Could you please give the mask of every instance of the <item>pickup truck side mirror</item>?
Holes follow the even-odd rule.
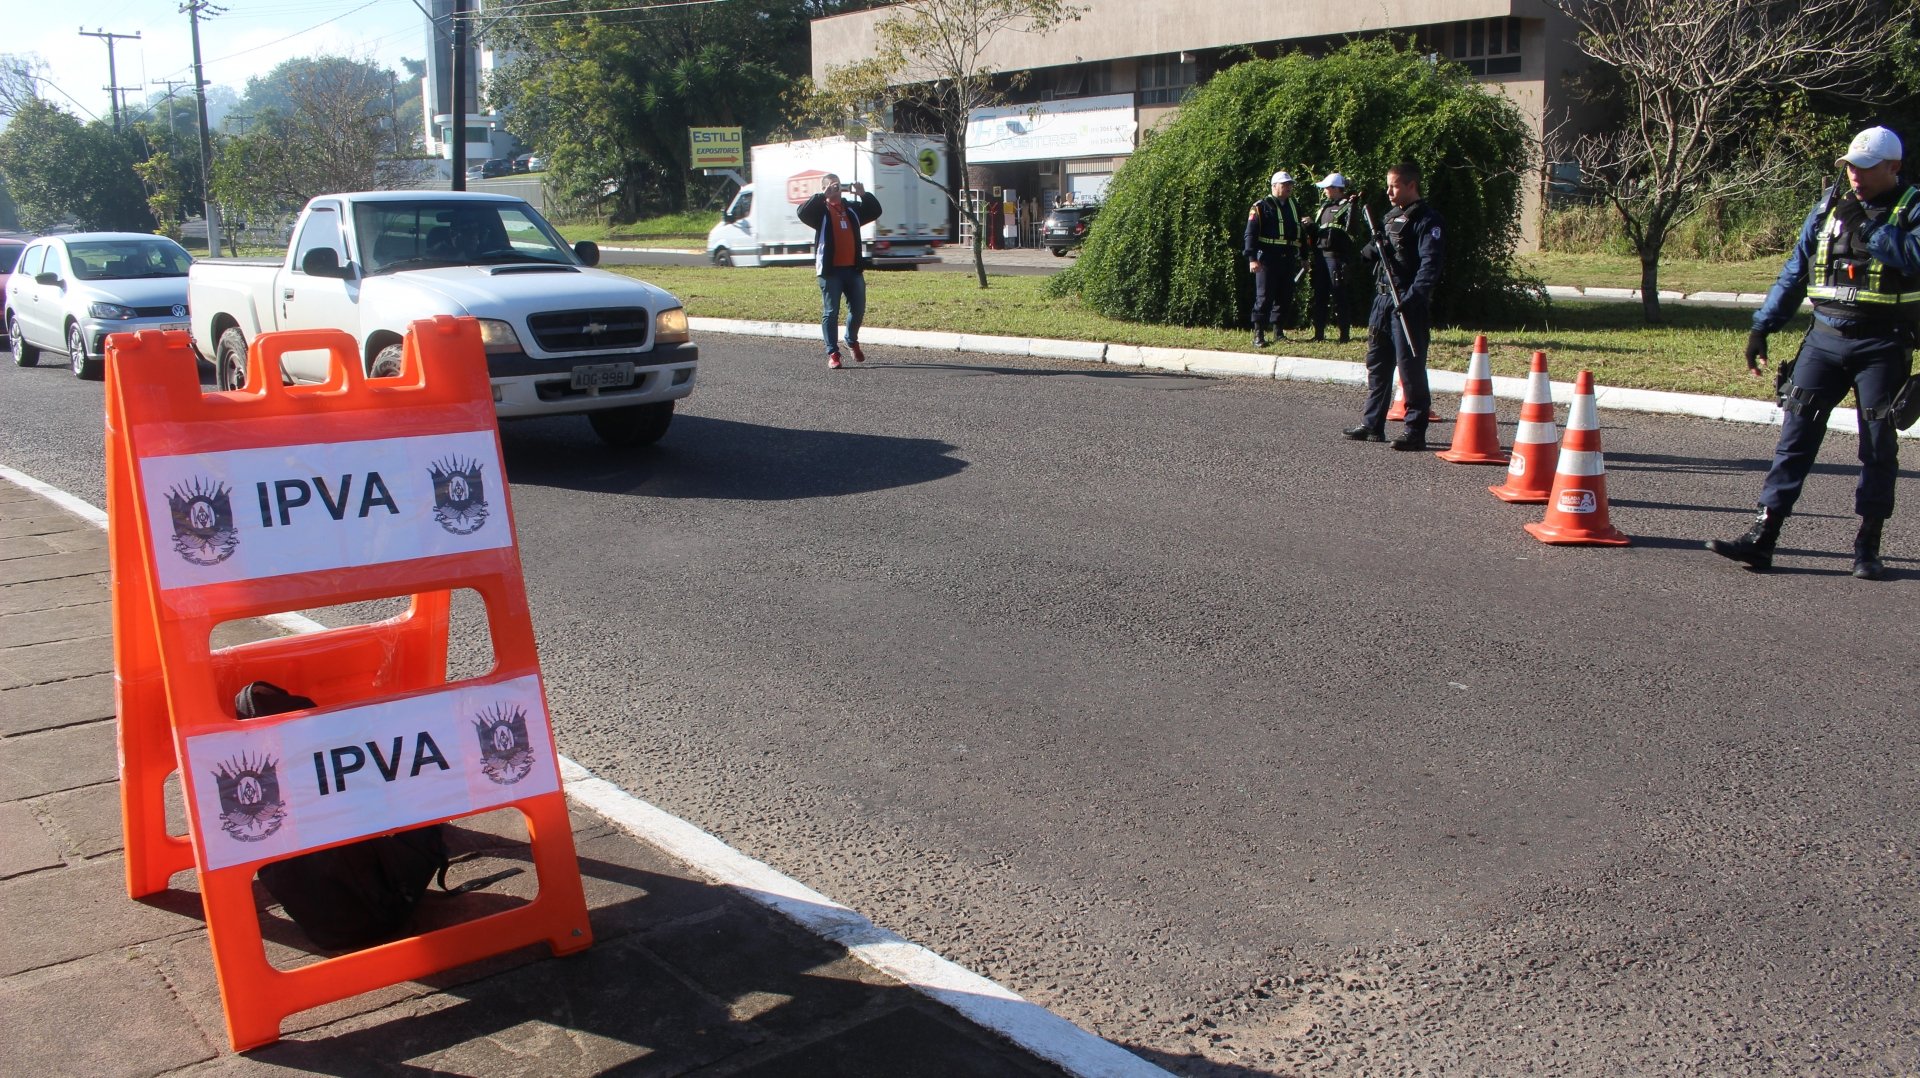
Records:
[[[735,213],[730,209],[723,212],[723,223],[731,224],[737,219]]]
[[[576,243],[573,248],[576,257],[586,266],[591,267],[597,266],[601,260],[601,252],[596,242],[583,240]]]
[[[301,271],[309,276],[348,279],[352,276],[351,264],[343,266],[339,260],[338,252],[329,247],[317,247],[310,250],[303,256],[300,266]]]

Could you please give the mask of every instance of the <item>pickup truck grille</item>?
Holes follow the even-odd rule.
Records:
[[[528,326],[536,342],[542,350],[558,352],[645,347],[650,337],[651,319],[649,312],[642,308],[611,308],[540,313],[528,317]]]

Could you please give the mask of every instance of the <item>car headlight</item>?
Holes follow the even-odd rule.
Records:
[[[133,308],[113,303],[101,301],[95,301],[90,304],[88,310],[89,317],[106,320],[128,320],[137,317],[137,313]]]
[[[660,311],[656,316],[654,340],[655,344],[670,344],[685,343],[690,340],[689,322],[684,308],[676,307]]]
[[[486,354],[516,353],[524,350],[512,325],[504,321],[492,319],[477,319]]]

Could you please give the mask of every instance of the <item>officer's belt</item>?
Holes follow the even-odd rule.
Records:
[[[1849,340],[1900,339],[1905,323],[1889,320],[1856,321],[1846,326],[1840,326],[1816,318],[1813,322],[1813,332],[1836,336]]]
[[[1264,246],[1294,246],[1298,241],[1296,240],[1289,240],[1281,238],[1272,238],[1263,236],[1259,238],[1259,243]]]

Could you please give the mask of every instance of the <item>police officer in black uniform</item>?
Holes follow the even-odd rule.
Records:
[[[1366,360],[1368,391],[1360,425],[1342,431],[1346,438],[1358,441],[1383,441],[1394,371],[1397,365],[1406,402],[1405,431],[1391,443],[1394,450],[1424,451],[1432,407],[1425,360],[1430,336],[1432,298],[1444,263],[1444,221],[1423,199],[1419,167],[1405,160],[1388,171],[1387,192],[1392,208],[1381,223],[1382,233],[1361,250],[1361,258],[1375,265],[1376,298],[1370,312]],[[1399,316],[1395,312],[1394,287],[1399,289]]]
[[[1293,176],[1284,170],[1273,173],[1271,180],[1272,195],[1256,202],[1250,209],[1244,237],[1243,251],[1255,280],[1255,296],[1251,317],[1255,347],[1267,347],[1265,328],[1269,322],[1274,324],[1276,338],[1288,340],[1284,331],[1293,311],[1295,277],[1298,271],[1297,250],[1304,233],[1298,209],[1292,198]]]
[[[1760,571],[1769,570],[1782,524],[1792,510],[1821,445],[1830,414],[1852,389],[1859,409],[1861,471],[1855,494],[1855,512],[1862,518],[1855,541],[1852,576],[1878,580],[1885,572],[1879,553],[1884,523],[1893,510],[1897,470],[1897,434],[1891,405],[1911,374],[1912,350],[1920,336],[1920,189],[1901,180],[1902,144],[1893,131],[1876,126],[1859,133],[1836,164],[1847,177],[1825,193],[1804,222],[1798,242],[1753,322],[1745,352],[1749,368],[1757,377],[1767,364],[1767,336],[1793,318],[1805,296],[1813,300],[1815,318],[1783,385],[1783,426],[1751,527],[1735,540],[1707,542],[1712,551]]]
[[[1323,199],[1315,218],[1308,228],[1310,278],[1312,285],[1311,314],[1314,327],[1313,341],[1324,341],[1329,314],[1333,315],[1338,326],[1340,343],[1349,342],[1352,299],[1346,276],[1346,267],[1353,254],[1353,220],[1356,210],[1353,202],[1347,198],[1347,179],[1340,172],[1332,172],[1316,185],[1322,191]]]

